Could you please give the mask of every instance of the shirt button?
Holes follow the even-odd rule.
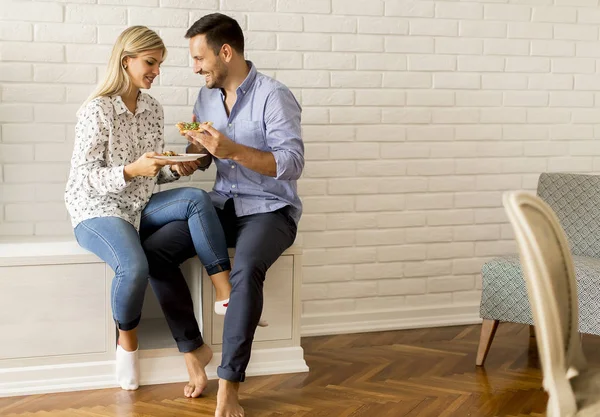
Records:
[[[234,194],[234,197],[238,197],[238,194]]]
[[[235,183],[233,186],[232,184],[232,188],[236,188],[236,187]]]
[[[235,165],[231,165],[231,168],[234,169],[235,169]]]
[[[228,127],[232,127],[232,126],[231,122],[229,125],[228,123]]]

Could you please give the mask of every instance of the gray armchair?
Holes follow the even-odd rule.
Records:
[[[600,335],[600,176],[558,173],[545,173],[540,176],[537,193],[556,213],[569,241],[574,262],[579,298],[579,332]],[[494,259],[483,265],[482,272],[483,285],[480,312],[483,322],[476,362],[477,366],[482,366],[489,350],[499,322],[509,322],[533,325],[533,320],[519,258],[516,254]]]

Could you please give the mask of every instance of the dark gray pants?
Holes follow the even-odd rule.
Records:
[[[174,339],[180,352],[191,352],[204,344],[194,312],[194,308],[189,288],[180,268],[182,262],[197,255],[191,239],[187,221],[174,221],[154,231],[150,231],[141,235],[142,245],[148,261],[150,277],[149,282],[160,304]]]
[[[236,248],[235,259],[230,278],[232,290],[224,324],[222,361],[217,370],[218,376],[223,379],[236,382],[244,382],[246,369],[250,359],[252,342],[263,307],[263,285],[267,270],[295,240],[297,228],[286,207],[271,213],[263,213],[237,217],[234,208],[233,201],[229,200],[223,210],[216,209],[226,236],[228,246]],[[162,248],[155,246],[146,249],[152,273],[152,260],[157,252],[163,263],[171,259],[176,263],[196,255],[186,222],[173,222],[160,236]],[[178,326],[178,335],[194,329],[188,321],[193,319],[194,323],[193,308],[184,306],[191,301],[188,289],[186,294],[175,298],[178,302],[177,306],[160,302],[167,317],[169,309],[177,310]],[[176,273],[170,267],[161,272],[167,272]],[[183,310],[192,312],[186,315],[180,314]]]

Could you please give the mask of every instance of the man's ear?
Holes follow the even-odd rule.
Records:
[[[228,44],[224,44],[221,49],[220,54],[225,62],[229,63],[233,57],[234,52],[232,47]]]

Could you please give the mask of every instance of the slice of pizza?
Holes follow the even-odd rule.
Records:
[[[184,135],[191,131],[201,132],[205,130],[203,127],[204,125],[212,126],[213,122],[205,122],[201,123],[197,122],[180,122],[175,125],[180,130],[180,134]]]

